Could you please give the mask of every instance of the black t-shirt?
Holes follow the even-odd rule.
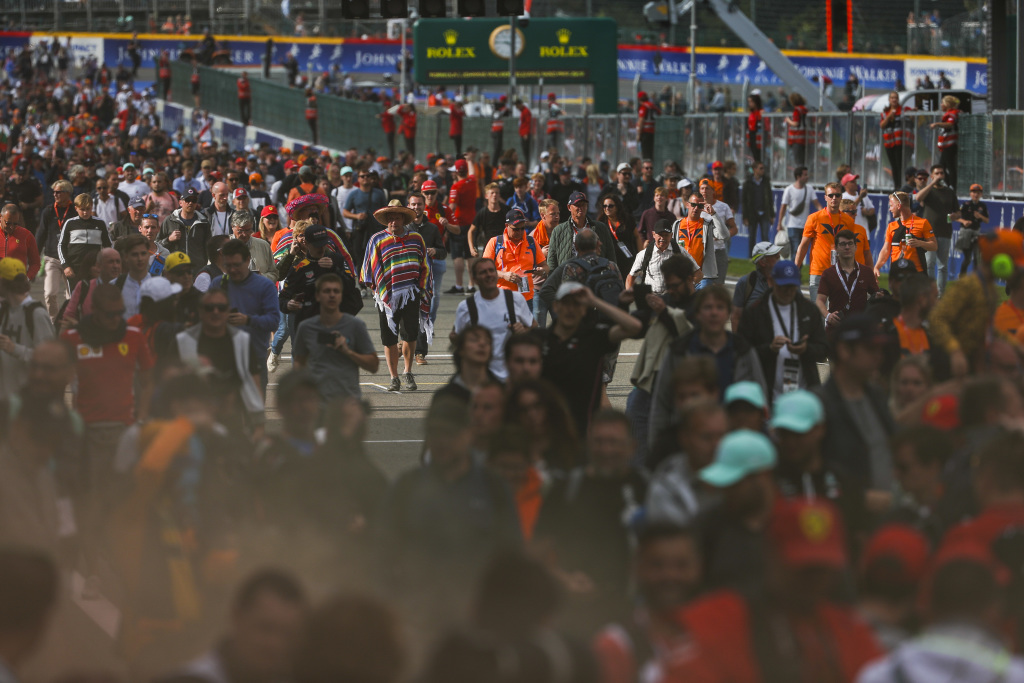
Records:
[[[974,218],[974,212],[978,212],[985,216],[988,216],[987,207],[983,201],[973,202],[969,201],[963,203],[960,209],[963,219],[970,219],[971,223],[963,227],[973,230],[980,230],[983,221]]]
[[[482,232],[483,238],[483,243],[486,245],[489,240],[502,234],[505,226],[505,219],[506,211],[502,208],[495,212],[491,212],[485,205],[476,215],[473,220],[473,224],[477,227],[478,235]],[[478,243],[482,240],[477,236]]]
[[[226,395],[236,392],[241,385],[242,379],[239,375],[235,358],[235,352],[230,334],[226,334],[220,337],[212,337],[201,333],[198,342],[197,349],[198,355],[208,359],[213,369],[210,378],[211,385],[217,395]],[[255,357],[250,353],[249,374],[258,374],[260,370],[260,364],[256,362]]]
[[[590,416],[596,407],[601,395],[600,389],[605,355],[617,348],[609,339],[610,326],[604,324],[590,325],[583,324],[568,340],[562,340],[556,335],[554,325],[542,331],[545,339],[542,377],[561,390],[576,423],[579,435],[586,434]]]
[[[959,210],[955,191],[947,186],[934,186],[921,202],[923,209],[923,218],[929,221],[937,238],[948,238],[952,236],[952,226],[948,219],[948,214]]]

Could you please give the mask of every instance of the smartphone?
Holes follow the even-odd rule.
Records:
[[[336,333],[332,332],[319,332],[317,335],[317,343],[325,345],[334,345],[336,338]]]
[[[633,288],[634,300],[638,310],[648,310],[649,308],[646,298],[647,294],[652,293],[652,288],[650,285],[642,284],[634,284]]]

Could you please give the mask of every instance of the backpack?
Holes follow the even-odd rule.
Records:
[[[597,297],[614,306],[618,306],[619,296],[624,290],[624,285],[621,277],[610,260],[595,256],[578,257],[569,261],[580,266],[586,274],[583,284],[593,291]]]
[[[25,325],[30,338],[34,345],[35,341],[34,314],[35,310],[45,308],[44,302],[33,301],[24,306]],[[2,316],[0,316],[0,328],[4,325],[9,315],[9,308],[5,305],[2,309]]]
[[[898,227],[893,233],[891,244],[890,247],[897,246],[902,247],[902,243],[909,232],[912,237],[913,235],[909,230],[898,217],[897,221]],[[924,267],[926,262],[926,254],[923,248],[919,247],[915,248],[920,264]]]
[[[517,323],[517,317],[515,311],[515,304],[513,292],[507,289],[501,289],[504,295],[509,322],[509,326]],[[467,307],[470,318],[471,325],[479,325],[479,311],[474,294],[466,298]]]
[[[645,250],[644,258],[641,265],[641,268],[636,279],[643,283],[645,282],[655,246],[653,238],[648,244]],[[675,254],[681,254],[681,249],[674,239],[669,239],[670,250]]]
[[[538,249],[534,238],[530,236],[526,236],[527,244],[533,255],[533,263],[536,268],[537,258]],[[496,237],[495,248],[495,255],[494,260],[497,262],[499,252],[504,249],[504,232]]]

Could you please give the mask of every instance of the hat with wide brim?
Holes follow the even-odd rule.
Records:
[[[398,203],[387,206],[378,210],[373,214],[375,219],[382,225],[387,225],[393,216],[401,216],[404,221],[404,225],[407,225],[415,220],[416,213],[411,209],[402,206]]]

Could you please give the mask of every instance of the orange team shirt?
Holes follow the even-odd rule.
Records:
[[[542,221],[537,224],[537,225],[531,234],[538,248],[544,248],[550,244],[550,237],[547,231],[546,224]]]
[[[534,279],[532,274],[526,272],[545,262],[545,256],[538,246],[535,251],[529,247],[528,239],[524,237],[517,245],[510,240],[507,229],[502,237],[503,241],[502,248],[497,250],[497,243],[498,237],[491,238],[484,251],[483,258],[494,260],[498,271],[513,272],[519,274],[525,274],[528,285],[528,291],[521,292],[527,301],[532,300],[534,293]],[[515,284],[499,278],[498,287],[515,291],[519,291],[519,287]]]
[[[916,239],[926,240],[935,238],[931,224],[925,219],[913,215],[903,224]],[[902,257],[914,263],[919,271],[925,271],[925,264],[921,263],[917,253],[917,249],[901,243],[899,248],[890,248],[890,261],[894,262]],[[893,236],[898,228],[898,223],[894,221],[888,224],[885,244],[892,245]]]
[[[688,219],[677,221],[676,228],[676,240],[679,245],[689,253],[700,267],[702,267],[705,255],[704,250],[705,245],[704,236],[704,229],[705,225],[703,220],[692,221]]]
[[[903,355],[917,355],[925,353],[930,350],[930,346],[926,332],[923,328],[911,329],[906,326],[902,316],[897,316],[893,322],[898,332],[901,351]]]
[[[1017,308],[1011,301],[1007,300],[1002,303],[997,309],[995,313],[993,324],[996,329],[1010,337],[1016,337],[1019,331],[1024,329],[1024,310]]]
[[[833,265],[832,256],[836,234],[843,229],[848,229],[855,232],[855,225],[852,218],[842,213],[830,214],[826,208],[809,215],[806,221],[803,233],[803,238],[812,238],[810,275],[820,275]]]
[[[874,263],[872,256],[870,241],[866,228],[858,224],[854,224],[853,230],[857,237],[856,255],[855,257],[857,262],[865,266],[873,267]]]

